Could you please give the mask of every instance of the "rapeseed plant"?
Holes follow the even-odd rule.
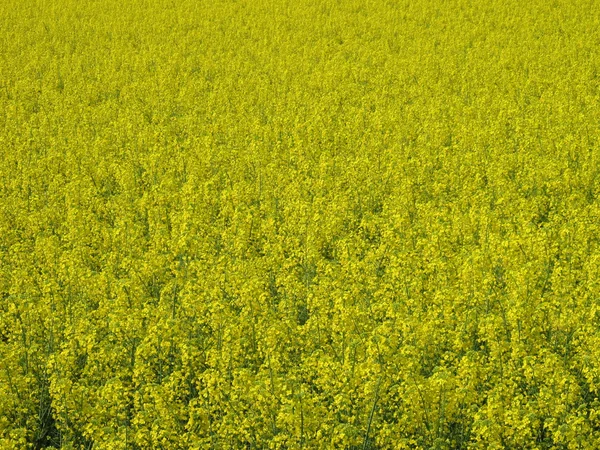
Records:
[[[331,0],[189,0],[3,1],[0,8],[0,449],[259,449],[597,449],[600,441],[600,332],[600,169],[599,10],[594,0],[531,1]]]

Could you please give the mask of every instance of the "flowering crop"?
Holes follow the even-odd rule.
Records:
[[[600,12],[597,0],[176,0],[3,0],[0,4],[0,449],[504,449],[598,449],[600,440]]]

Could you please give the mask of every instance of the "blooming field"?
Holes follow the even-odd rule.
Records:
[[[3,0],[0,4],[0,449],[527,449],[599,449],[600,440],[600,5],[597,0],[55,0]]]

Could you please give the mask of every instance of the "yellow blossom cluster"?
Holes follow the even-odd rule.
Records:
[[[170,449],[432,449],[600,449],[600,5],[597,0],[4,0],[0,2],[0,449],[142,450]]]

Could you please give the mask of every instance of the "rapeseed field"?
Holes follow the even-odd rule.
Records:
[[[0,449],[164,450],[179,449],[569,449],[600,449],[600,2],[593,0],[3,0],[0,4]]]

